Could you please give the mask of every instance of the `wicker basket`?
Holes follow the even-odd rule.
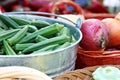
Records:
[[[78,47],[78,51],[76,63],[76,69],[78,69],[91,66],[102,65],[120,65],[120,50],[118,51],[84,51],[79,48]]]
[[[100,66],[94,66],[92,67],[87,67],[85,68],[72,71],[71,71],[56,78],[53,80],[93,80],[92,75],[92,73]],[[120,69],[120,65],[112,65],[110,66],[114,66]]]

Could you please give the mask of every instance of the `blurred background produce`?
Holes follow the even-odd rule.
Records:
[[[4,8],[6,12],[11,11],[40,11],[47,12],[51,12],[52,9],[57,2],[62,1],[68,1],[69,4],[69,1],[71,1],[77,4],[81,7],[83,8],[84,12],[95,13],[109,13],[115,11],[115,10],[117,11],[113,13],[115,13],[119,11],[117,10],[120,4],[119,0],[112,1],[112,0],[0,0],[0,5]],[[72,10],[74,13],[75,9],[74,11],[73,9],[70,5],[69,7],[64,6],[64,4],[62,4],[62,5],[57,7],[61,10],[65,10],[64,13],[61,14],[64,14],[69,13],[70,14]],[[110,7],[114,9],[111,9],[112,10],[114,11],[111,11],[110,12]],[[112,3],[114,4],[111,4]]]
[[[111,1],[103,0],[0,0],[0,10],[3,12],[11,12],[16,11],[20,12],[27,11],[31,11],[46,12],[60,14],[75,14],[76,15],[80,14],[84,15],[85,19],[92,18],[102,19],[108,17],[113,18],[118,11],[119,13],[119,4],[120,4],[119,0],[114,1],[110,0]],[[114,4],[107,4],[105,3],[108,2],[106,3],[110,2],[108,3],[114,2]],[[115,4],[116,2],[117,4],[116,6]]]
[[[120,10],[120,0],[104,0],[103,3],[105,7],[107,7],[109,12],[112,13],[118,13]]]

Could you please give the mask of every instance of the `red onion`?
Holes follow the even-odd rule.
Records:
[[[89,50],[91,51],[94,50],[92,51],[101,50],[105,49],[106,46],[109,40],[109,35],[108,31],[106,27],[100,20],[96,19],[88,19],[84,21],[81,28],[81,31],[83,35],[83,37],[80,43],[79,42],[80,47],[84,49],[85,50]]]

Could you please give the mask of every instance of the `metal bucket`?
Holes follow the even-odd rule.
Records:
[[[54,19],[46,17],[39,16],[27,15],[12,15],[14,14],[10,15],[10,16],[23,17],[21,18],[32,19],[34,18],[46,21],[52,24],[53,23],[57,22],[60,23],[64,24],[65,26],[69,28],[72,34],[73,34],[77,41],[73,44],[68,47],[64,48],[65,49],[56,50],[54,51],[41,54],[25,55],[11,55],[13,56],[5,55],[0,55],[0,66],[25,66],[29,67],[34,68],[45,73],[52,78],[53,78],[62,74],[68,71],[74,70],[75,66],[75,61],[77,56],[76,56],[78,44],[80,41],[82,37],[81,31],[77,27],[73,26],[61,21]]]

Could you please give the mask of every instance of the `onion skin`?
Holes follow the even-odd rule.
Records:
[[[115,19],[119,20],[120,22],[120,12],[116,14]]]
[[[83,50],[93,51],[104,50],[106,47],[108,43],[109,39],[109,33],[106,27],[100,20],[96,19],[88,19],[84,21],[82,25],[81,29],[80,29],[83,35],[83,37],[79,44],[81,48],[85,49]]]
[[[120,46],[120,21],[118,17],[116,18],[118,19],[114,18],[107,18],[102,20],[102,21],[106,26],[109,32],[110,37],[109,42],[107,46],[108,48],[112,47],[116,47]]]

